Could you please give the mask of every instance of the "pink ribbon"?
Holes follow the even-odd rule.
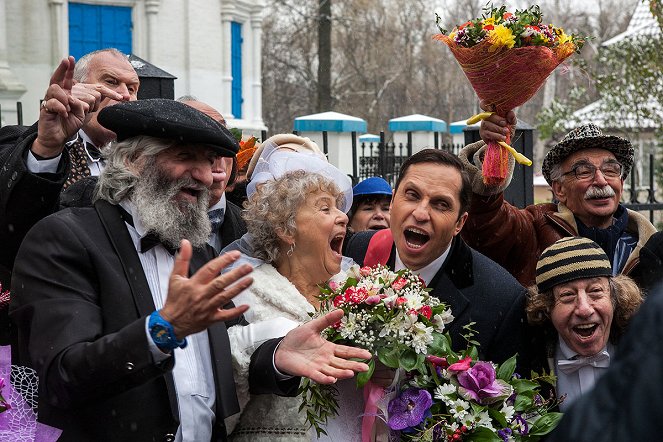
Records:
[[[384,397],[384,388],[369,381],[365,385],[363,391],[365,406],[364,413],[362,419],[362,442],[370,442],[377,414],[378,406],[378,401]]]

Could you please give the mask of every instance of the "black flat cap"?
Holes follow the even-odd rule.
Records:
[[[169,99],[155,98],[119,103],[102,109],[98,115],[99,124],[116,133],[118,141],[142,135],[150,136],[189,143],[206,145],[218,152],[221,156],[230,157],[235,156],[239,148],[239,144],[227,129],[210,117],[194,108],[183,103]]]

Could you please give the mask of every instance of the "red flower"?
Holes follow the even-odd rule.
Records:
[[[449,366],[448,370],[454,372],[462,372],[467,371],[470,367],[471,362],[472,360],[470,356],[467,356],[461,360]]]
[[[407,281],[405,278],[401,277],[398,277],[393,283],[392,281],[391,287],[395,290],[400,290],[404,288],[407,283]]]
[[[408,300],[404,297],[399,297],[395,300],[395,304],[398,306],[405,304],[407,301]]]
[[[426,355],[426,360],[434,365],[434,366],[444,368],[448,368],[449,364],[446,358],[433,355]]]
[[[426,305],[424,305],[419,311],[419,313],[427,319],[430,320],[432,316],[432,310],[430,306]]]
[[[333,299],[333,303],[334,307],[338,307],[342,304],[346,302],[347,302],[346,296],[344,295],[338,295]]]
[[[505,20],[511,17],[512,15],[513,17],[513,14],[509,12],[505,12],[503,15],[503,19]]]
[[[458,25],[458,30],[461,30],[467,26],[471,24],[471,21],[467,21],[467,22],[459,26]]]
[[[486,25],[482,28],[487,31],[492,30],[494,29],[494,25]]]

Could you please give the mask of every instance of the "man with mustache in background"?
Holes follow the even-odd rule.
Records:
[[[481,174],[484,146],[483,141],[467,145],[459,155],[472,179],[473,195],[468,218],[461,235],[469,245],[503,266],[525,286],[534,284],[536,262],[542,251],[562,237],[583,236],[599,244],[611,262],[613,275],[631,273],[638,264],[640,250],[656,229],[645,217],[624,207],[620,202],[624,183],[634,162],[634,149],[628,140],[613,135],[604,135],[596,125],[589,123],[572,130],[546,154],[542,167],[542,173],[549,184],[558,203],[535,204],[522,209],[513,206],[504,200],[503,192],[510,181],[510,174],[502,186],[487,186]],[[482,123],[480,133],[483,140],[504,141],[508,125],[515,126],[516,121],[514,112],[509,112],[506,118],[494,114]],[[510,156],[510,171],[513,172],[514,160]]]

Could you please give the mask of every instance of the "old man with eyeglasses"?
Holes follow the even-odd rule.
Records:
[[[468,219],[461,234],[469,245],[503,266],[525,286],[531,286],[535,281],[537,259],[546,248],[562,237],[581,236],[593,240],[604,250],[611,264],[613,275],[630,273],[639,264],[639,251],[656,229],[645,217],[626,208],[620,203],[624,182],[634,162],[634,150],[629,140],[605,134],[594,124],[585,124],[571,131],[547,153],[542,165],[543,175],[552,188],[557,203],[534,204],[522,209],[513,206],[504,200],[503,192],[510,181],[514,165],[513,157],[510,157],[509,175],[502,186],[489,186],[484,184],[481,172],[485,140],[504,141],[507,127],[516,125],[515,113],[509,112],[505,118],[494,114],[482,122],[480,133],[483,140],[466,146],[459,155],[473,180],[473,197]]]

